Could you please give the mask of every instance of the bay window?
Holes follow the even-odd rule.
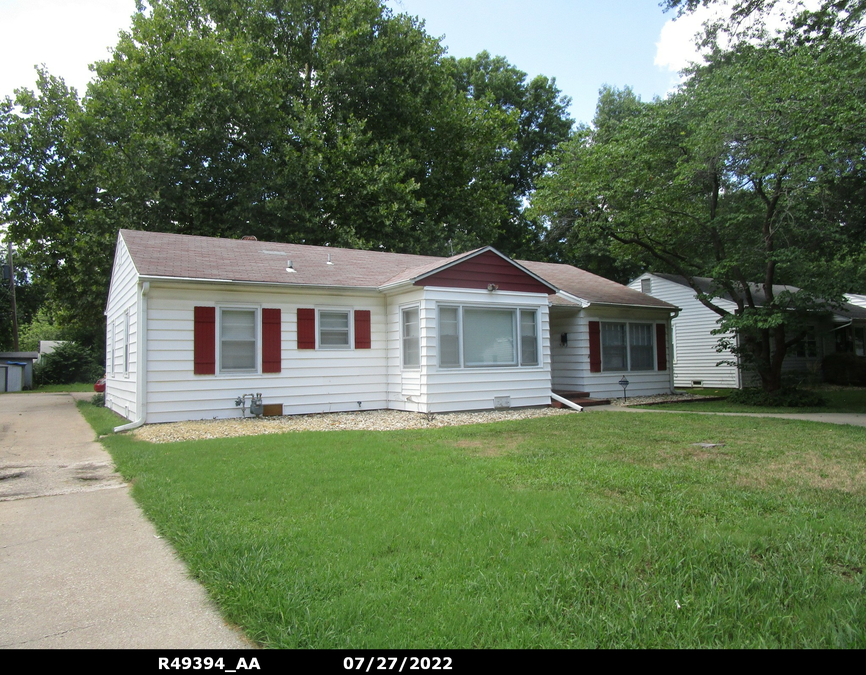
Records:
[[[533,309],[461,306],[441,306],[439,310],[439,365],[443,368],[461,368],[539,366],[537,311]]]
[[[420,332],[419,307],[404,308],[401,313],[402,339],[402,362],[404,368],[420,368]]]

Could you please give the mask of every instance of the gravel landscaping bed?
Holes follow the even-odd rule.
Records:
[[[150,442],[159,443],[303,431],[366,430],[384,431],[443,427],[485,423],[569,414],[574,414],[572,409],[539,408],[434,414],[430,415],[391,410],[366,411],[346,413],[332,413],[260,418],[241,418],[221,420],[207,420],[146,425],[133,432],[136,438]]]
[[[621,398],[611,399],[611,405],[616,406],[627,406],[650,405],[664,403],[669,403],[686,402],[708,400],[717,400],[721,397],[716,396],[700,395],[685,393],[674,393],[649,396],[635,397],[628,397],[626,401]]]

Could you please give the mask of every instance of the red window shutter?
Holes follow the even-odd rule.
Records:
[[[590,372],[601,372],[602,361],[601,360],[601,348],[600,325],[599,321],[588,321],[589,333],[589,348]]]
[[[666,328],[665,324],[656,324],[656,336],[657,358],[657,370],[662,371],[667,370],[666,337]]]
[[[262,309],[262,373],[277,373],[281,372],[281,309]]]
[[[216,314],[215,307],[198,307],[194,307],[194,374],[211,375],[215,374],[215,318]]]
[[[355,349],[371,349],[371,312],[368,310],[356,310],[354,313],[354,323]]]
[[[316,343],[315,309],[309,309],[299,308],[297,311],[297,335],[298,349],[315,349]]]

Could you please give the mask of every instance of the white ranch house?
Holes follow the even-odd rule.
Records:
[[[124,230],[119,233],[106,312],[106,405],[134,424],[243,416],[235,401],[246,394],[261,393],[266,414],[297,414],[393,408],[424,413],[548,405],[554,392],[603,398],[623,395],[618,380],[627,375],[630,396],[671,392],[670,319],[676,307],[568,265],[511,260],[489,247],[447,258]]]
[[[749,375],[733,365],[716,365],[723,361],[734,361],[733,355],[728,351],[720,353],[715,350],[720,337],[734,338],[732,334],[714,335],[710,332],[718,327],[719,315],[706,307],[697,298],[695,292],[681,276],[658,273],[645,273],[630,283],[628,287],[680,307],[681,311],[672,319],[672,332],[674,383],[675,387],[740,388],[745,385],[754,386]],[[839,351],[851,351],[863,357],[866,341],[866,296],[847,296],[848,303],[839,309],[816,315],[814,327],[808,338],[787,354],[783,367],[785,371],[818,374],[822,358],[828,354]],[[722,297],[714,300],[720,307],[733,312],[737,306],[732,300]],[[708,278],[696,278],[696,282],[703,292],[712,292],[713,282]],[[759,284],[752,284],[752,293],[759,305],[765,295]],[[774,291],[790,290],[797,291],[795,287],[775,286]]]

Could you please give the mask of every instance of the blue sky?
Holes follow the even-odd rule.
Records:
[[[390,8],[424,19],[428,34],[442,38],[450,56],[473,56],[483,50],[504,57],[531,77],[540,74],[556,78],[559,89],[573,99],[572,114],[578,121],[590,122],[601,85],[630,86],[645,100],[666,93],[677,81],[676,72],[692,52],[690,39],[698,24],[695,20],[671,22],[673,15],[663,13],[656,0],[521,0],[387,0]],[[8,95],[18,86],[32,87],[35,80],[33,64],[45,63],[52,74],[61,76],[82,94],[91,76],[86,65],[108,57],[120,31],[128,28],[135,0],[0,0],[0,96]]]

